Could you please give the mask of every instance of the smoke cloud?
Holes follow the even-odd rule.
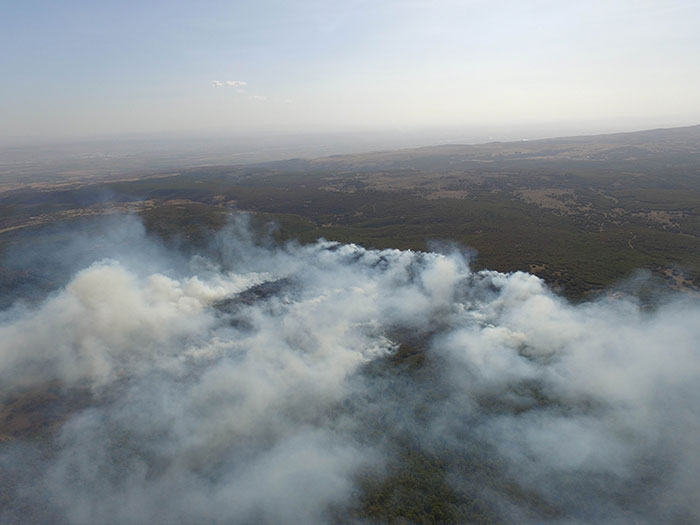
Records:
[[[419,521],[423,512],[443,520],[575,523],[585,521],[682,522],[700,519],[696,495],[700,489],[700,304],[691,298],[672,297],[649,309],[630,295],[573,305],[549,291],[539,278],[524,273],[472,272],[463,252],[433,253],[369,249],[322,240],[310,245],[277,244],[256,238],[243,216],[216,237],[209,252],[184,261],[147,237],[132,218],[122,228],[150,250],[111,250],[76,269],[68,282],[34,306],[17,304],[0,315],[0,399],[4,428],[0,429],[0,523],[277,523],[374,522],[400,518]]]

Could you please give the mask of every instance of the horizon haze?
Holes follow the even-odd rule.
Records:
[[[217,1],[197,2],[86,2],[71,0],[59,4],[40,0],[6,3],[0,23],[0,63],[4,81],[0,86],[0,111],[6,124],[0,132],[0,143],[48,142],[134,134],[177,134],[214,137],[248,134],[285,135],[390,131],[416,133],[438,129],[519,128],[549,127],[552,136],[681,126],[700,123],[700,35],[700,5],[695,2],[591,2],[581,5],[557,2],[406,1],[284,2],[270,0],[250,5]]]

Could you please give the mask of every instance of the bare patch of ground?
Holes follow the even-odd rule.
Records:
[[[548,266],[546,265],[548,264],[534,264],[534,263],[529,265],[530,270],[530,274],[531,273],[536,275],[546,270]]]
[[[662,271],[669,286],[675,290],[691,294],[700,298],[700,289],[678,268],[667,268]]]
[[[677,211],[651,210],[651,211],[634,215],[640,216],[651,222],[659,225],[665,228],[678,228],[678,220],[683,217],[683,212]]]
[[[543,188],[539,189],[524,189],[516,191],[515,195],[525,202],[546,209],[569,215],[586,210],[588,206],[583,206],[576,201],[574,190],[570,189],[550,188]]]
[[[433,200],[446,198],[459,199],[463,199],[468,196],[468,192],[465,190],[455,190],[439,189],[441,190],[436,190],[425,195],[428,200]]]

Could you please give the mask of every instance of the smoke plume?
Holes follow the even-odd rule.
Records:
[[[278,244],[256,238],[243,217],[217,236],[207,254],[185,259],[157,245],[132,218],[119,227],[144,250],[110,249],[79,261],[68,282],[36,304],[17,304],[0,314],[0,400],[5,428],[0,429],[0,523],[295,523],[419,521],[428,516],[437,521],[575,522],[688,522],[700,519],[700,412],[700,308],[696,299],[671,297],[648,309],[632,296],[608,297],[576,306],[550,292],[539,278],[524,273],[472,272],[463,252],[433,253],[369,249],[322,240],[310,245]]]

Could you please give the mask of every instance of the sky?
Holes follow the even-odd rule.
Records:
[[[598,125],[635,129],[700,123],[700,1],[558,1],[468,0],[360,0],[156,1],[0,0],[0,142],[30,139],[66,139],[139,133],[339,132],[368,129],[406,129],[580,123],[582,128]]]

